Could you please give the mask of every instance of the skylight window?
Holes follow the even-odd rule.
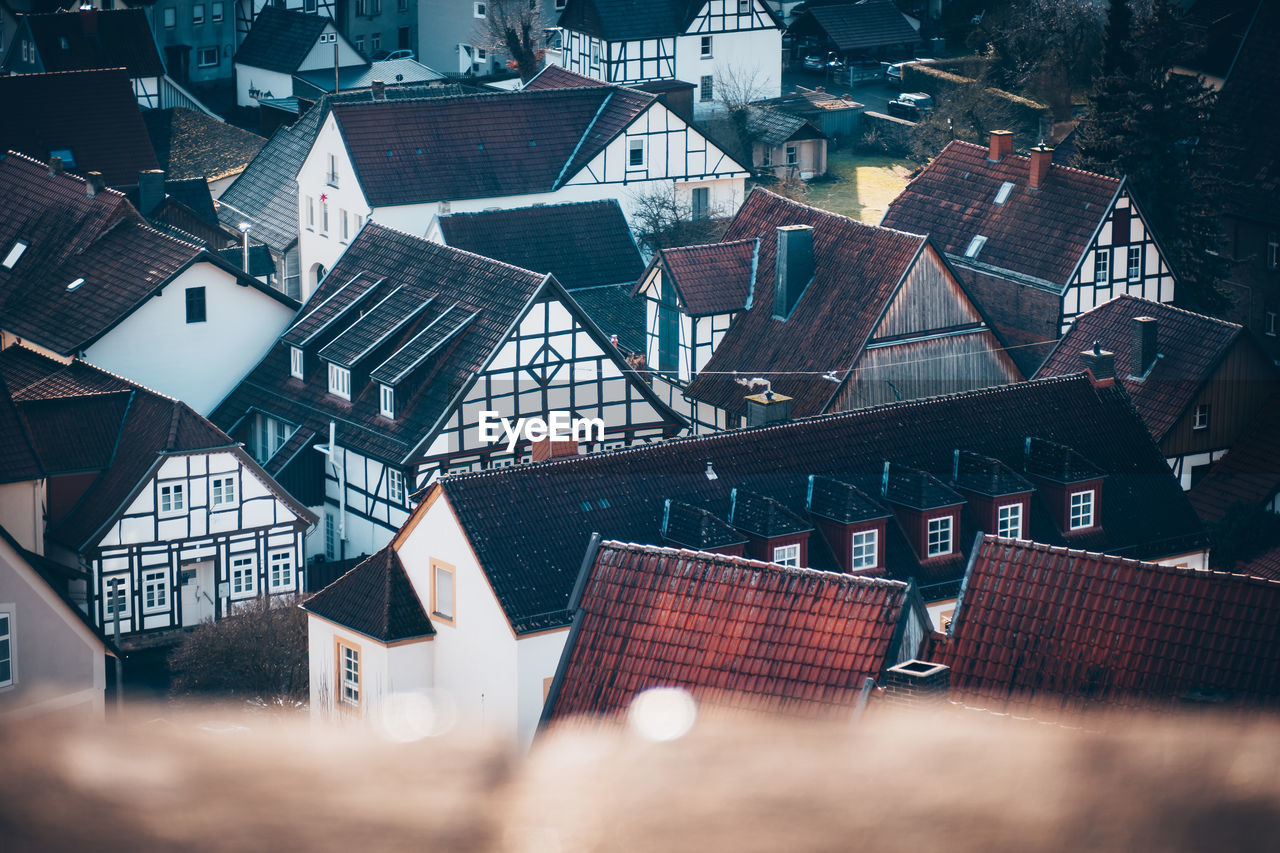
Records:
[[[20,258],[29,245],[26,241],[21,240],[17,240],[5,257],[2,264],[5,269],[12,269]]]
[[[1011,191],[1014,187],[1014,182],[1003,182],[995,197],[995,203],[999,205],[1003,205],[1009,197]]]
[[[75,290],[85,283],[85,279],[82,277],[80,277],[68,284],[66,290],[69,292]]]
[[[987,238],[982,235],[977,235],[972,239],[965,252],[965,257],[970,258],[976,258],[986,242]]]

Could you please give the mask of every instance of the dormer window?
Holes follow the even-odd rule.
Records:
[[[301,379],[305,379],[304,366],[304,352],[300,347],[290,346],[290,375],[294,378]]]
[[[987,238],[981,234],[973,237],[965,252],[965,258],[976,258],[985,244]]]
[[[11,270],[16,264],[30,244],[23,240],[17,240],[10,249],[2,262],[3,268]]]
[[[386,384],[380,384],[380,412],[381,416],[389,419],[395,419],[395,396],[394,387]]]
[[[934,557],[944,556],[953,552],[953,540],[952,531],[953,519],[951,515],[929,519],[927,531],[927,557]]]
[[[997,527],[996,534],[1002,538],[1017,539],[1023,538],[1022,531],[1022,504],[1017,502],[1012,504],[1004,505],[997,507]]]
[[[1070,493],[1070,503],[1069,529],[1073,531],[1088,528],[1094,526],[1094,512],[1095,490],[1091,489]]]
[[[995,204],[1002,205],[1006,202],[1012,190],[1015,186],[1013,182],[1009,182],[1003,182],[995,197]]]
[[[850,570],[862,570],[876,568],[878,563],[878,529],[872,529],[854,532],[851,539],[850,562]]]
[[[800,545],[796,543],[773,548],[772,562],[780,565],[792,567],[799,567],[800,563]]]
[[[351,397],[351,378],[349,369],[331,363],[328,368],[328,389],[329,393],[349,401]]]

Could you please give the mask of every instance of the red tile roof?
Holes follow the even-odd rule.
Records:
[[[1159,443],[1184,414],[1230,350],[1241,338],[1242,326],[1133,296],[1122,295],[1080,316],[1036,374],[1041,377],[1070,374],[1082,371],[1080,353],[1099,341],[1103,350],[1114,352],[1117,377],[1129,393],[1144,421]],[[1133,346],[1133,319],[1145,316],[1157,319],[1157,345],[1160,358],[1142,381],[1132,377],[1130,371]]]
[[[557,89],[591,87],[601,87],[610,85],[600,80],[582,75],[558,65],[548,64],[522,87],[521,91],[535,91],[547,89]]]
[[[675,287],[687,313],[696,316],[744,311],[751,294],[758,238],[740,240],[707,245],[673,248],[660,250],[650,263],[650,268],[660,265]]]
[[[576,599],[577,616],[543,715],[545,721],[581,714],[610,714],[625,710],[641,690],[661,686],[685,687],[697,697],[734,707],[802,714],[828,714],[852,707],[866,678],[879,678],[884,669],[898,662],[900,624],[912,607],[924,610],[905,583],[808,570],[707,553],[606,541],[600,545]]]
[[[1078,708],[1100,705],[1141,706],[1195,698],[1276,705],[1280,692],[1280,583],[1216,572],[1170,567],[1081,551],[985,537],[969,571],[949,637],[937,641],[930,659],[950,666],[952,690],[990,702]]]
[[[571,178],[627,126],[656,101],[654,96],[618,86],[485,94],[443,98],[332,104],[365,196],[374,207],[456,199],[485,198],[551,192]]]
[[[1030,157],[1006,154],[999,162],[988,161],[989,148],[954,140],[891,203],[881,225],[927,236],[945,253],[961,258],[975,236],[987,237],[975,262],[1029,276],[1064,290],[1121,186],[1118,179],[1055,164],[1038,190],[1027,187]],[[995,197],[1005,181],[1015,185],[1004,204],[995,204]]]
[[[1280,582],[1280,546],[1277,546],[1247,561],[1237,564],[1234,570],[1238,573]]]
[[[1267,401],[1228,453],[1220,459],[1191,491],[1189,497],[1199,516],[1206,521],[1219,521],[1234,504],[1262,505],[1280,490],[1280,393]]]

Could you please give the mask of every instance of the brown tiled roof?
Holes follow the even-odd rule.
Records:
[[[1271,397],[1246,428],[1227,454],[1215,463],[1190,493],[1190,500],[1200,517],[1207,522],[1220,520],[1232,506],[1241,503],[1255,506],[1264,504],[1280,490],[1280,393]]]
[[[0,444],[0,482],[5,483],[38,479],[45,475],[28,431],[15,405],[4,378],[0,375],[0,437],[4,437]]]
[[[592,532],[633,542],[658,543],[667,498],[727,515],[731,490],[738,487],[775,499],[798,515],[805,512],[810,475],[820,474],[855,486],[868,496],[878,496],[885,460],[950,478],[956,448],[995,458],[1021,472],[1027,436],[1039,436],[1076,449],[1106,473],[1099,504],[1101,526],[1089,546],[1142,558],[1187,552],[1202,543],[1202,528],[1177,482],[1122,388],[1096,388],[1085,376],[1077,375],[804,419],[765,428],[739,430],[448,478],[436,486],[445,492],[513,629],[521,634],[568,624],[567,601]],[[892,577],[930,582],[958,580],[973,533],[956,536],[958,564],[924,573],[904,540],[898,547],[890,524],[888,566]],[[1033,494],[1028,531],[1036,541],[1067,542],[1041,495]],[[839,567],[820,535],[810,535],[809,565],[817,569]]]
[[[374,207],[456,199],[485,198],[551,192],[575,175],[621,131],[654,103],[656,97],[621,86],[488,94],[418,100],[336,103],[332,106],[366,198]]]
[[[930,659],[950,666],[952,690],[987,702],[1080,708],[1100,705],[1140,706],[1192,699],[1276,705],[1280,692],[1280,583],[1221,573],[1144,563],[1100,554],[985,537],[972,564],[948,638],[938,641]]]
[[[547,89],[559,89],[589,87],[601,87],[610,85],[600,80],[576,73],[560,65],[548,64],[522,87],[522,91],[535,91]]]
[[[957,140],[950,142],[889,206],[881,225],[926,235],[946,254],[962,258],[975,235],[987,237],[975,262],[1031,277],[1062,290],[1068,283],[1121,185],[1118,179],[1055,164],[1039,189],[1028,188],[1030,157],[1006,154],[999,162],[988,161],[989,148]],[[1006,181],[1014,185],[1004,204],[995,204],[996,195]]]
[[[165,69],[144,9],[97,10],[31,15],[26,18],[37,47],[43,71],[52,72],[124,67],[131,77],[155,77],[165,74]]]
[[[244,170],[267,140],[260,136],[205,114],[182,107],[145,111],[143,118],[159,162],[169,181],[196,178],[213,181],[237,175]]]
[[[688,387],[688,396],[734,413],[743,409],[743,388],[734,382],[733,372],[767,371],[777,376],[771,389],[793,398],[792,411],[796,417],[822,413],[839,385],[815,380],[816,375],[788,375],[849,369],[862,351],[888,302],[926,243],[926,238],[860,222],[793,201],[758,188],[751,192],[726,232],[724,243],[760,240],[748,308],[735,321],[708,363]],[[814,276],[784,323],[774,318],[776,228],[791,225],[813,226]]]
[[[317,593],[306,600],[303,608],[309,612],[384,643],[431,636],[436,632],[421,603],[395,550],[388,545],[362,562]]]
[[[1236,565],[1234,572],[1275,581],[1280,581],[1280,545],[1267,551],[1245,562]]]
[[[652,687],[683,687],[698,697],[733,707],[803,715],[828,714],[851,708],[867,678],[879,679],[884,669],[896,663],[895,634],[913,600],[907,584],[797,568],[699,552],[604,541],[599,548],[576,603],[575,627],[561,662],[543,718],[548,721],[579,714],[610,714],[626,710],[639,692]]]
[[[659,264],[674,286],[687,313],[694,317],[743,311],[751,297],[758,239],[748,239],[706,245],[661,249],[650,263],[650,268]]]
[[[1078,317],[1071,328],[1038,371],[1037,376],[1053,376],[1079,372],[1082,368],[1080,354],[1099,340],[1102,349],[1114,353],[1117,378],[1124,386],[1157,441],[1161,441],[1180,419],[1230,350],[1241,337],[1242,327],[1218,319],[1132,296],[1122,295]],[[1157,319],[1157,345],[1159,356],[1154,367],[1141,381],[1130,374],[1133,343],[1133,319],[1145,316]]]
[[[157,168],[157,159],[126,71],[118,69],[0,76],[0,112],[12,119],[0,123],[0,151],[17,150],[46,163],[54,150],[70,149],[75,164],[63,163],[67,170],[81,174],[97,170],[109,186],[136,184],[139,172]]]

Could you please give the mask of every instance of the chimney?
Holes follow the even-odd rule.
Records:
[[[1133,332],[1130,369],[1132,376],[1139,379],[1144,378],[1154,365],[1157,358],[1158,332],[1158,323],[1156,319],[1147,316],[1133,318]]]
[[[378,80],[373,80],[371,86],[372,96],[374,101],[381,101],[386,99],[385,86],[384,81]]]
[[[1053,149],[1045,147],[1044,142],[1032,149],[1030,155],[1031,159],[1028,186],[1033,189],[1041,186],[1049,173],[1052,166]]]
[[[547,436],[531,441],[531,449],[532,461],[537,462],[552,458],[575,456],[579,454],[579,447],[577,442],[573,440],[553,440]]]
[[[784,319],[789,316],[806,284],[811,280],[814,274],[813,241],[813,227],[805,225],[777,227],[777,249],[773,316]]]
[[[50,176],[61,176],[64,172],[63,159],[58,156],[52,156],[49,161],[48,171]]]
[[[138,181],[139,193],[139,212],[146,216],[150,216],[162,203],[165,197],[164,183],[165,179],[165,171],[158,170],[146,170],[139,173]]]
[[[85,175],[86,185],[86,193],[87,197],[94,197],[105,189],[105,184],[101,172],[95,171],[90,171]]]
[[[939,704],[946,700],[949,692],[949,666],[913,659],[886,669],[884,680],[885,699],[890,703],[898,706],[925,707]]]
[[[1092,347],[1080,353],[1081,365],[1092,374],[1095,384],[1111,384],[1115,377],[1115,357],[1113,352],[1103,350],[1099,341],[1095,340]]]
[[[994,130],[990,132],[989,147],[989,160],[995,162],[999,162],[1004,156],[1012,153],[1013,139],[1013,135],[1011,131],[1003,130]]]
[[[763,426],[790,420],[792,398],[784,395],[778,394],[769,389],[762,393],[746,396],[747,427]]]
[[[246,275],[250,275],[250,248],[249,237],[250,225],[247,221],[239,225],[242,235],[242,270]]]

